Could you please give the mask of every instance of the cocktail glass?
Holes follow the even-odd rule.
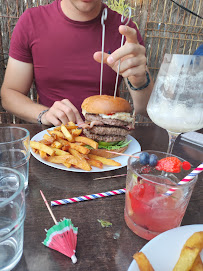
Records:
[[[194,131],[203,128],[203,56],[185,55],[175,55],[165,54],[164,58],[162,63],[150,98],[148,103],[147,110],[149,116],[154,123],[163,128],[166,129],[169,135],[169,143],[167,153],[172,153],[173,146],[178,134],[190,131]]]
[[[191,181],[183,185],[177,185],[177,183],[183,179],[188,173],[188,171],[181,169],[180,173],[167,173],[167,175],[163,175],[162,172],[153,167],[148,167],[141,165],[138,159],[131,157],[128,161],[128,165],[126,185],[126,192],[124,216],[126,223],[131,230],[139,236],[145,239],[149,240],[161,233],[176,227],[180,226],[182,220],[189,202],[193,189],[197,180],[197,176]],[[148,153],[157,155],[159,160],[166,157],[167,153],[154,151],[147,151]],[[164,194],[170,189],[175,187],[176,188],[175,192],[169,196]],[[140,156],[141,152],[132,155]],[[178,157],[181,162],[185,161]],[[170,155],[174,158],[178,156]]]

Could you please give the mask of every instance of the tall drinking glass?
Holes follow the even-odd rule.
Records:
[[[169,135],[169,144],[167,153],[172,153],[173,146],[178,134],[190,131],[194,131],[203,128],[203,56],[185,55],[175,55],[165,54],[164,58],[162,63],[150,98],[148,103],[147,110],[149,116],[154,123],[163,128],[166,129]]]
[[[19,261],[22,255],[23,251],[24,228],[25,212],[25,200],[24,179],[23,175],[19,172],[14,169],[4,167],[0,167],[0,271],[9,271],[13,269]]]
[[[29,169],[30,147],[30,135],[28,130],[20,127],[0,127],[0,166],[2,166],[16,169],[17,170],[24,176],[24,185],[26,189],[28,186]]]
[[[134,233],[143,238],[149,240],[161,233],[176,227],[180,226],[182,220],[189,202],[193,189],[197,180],[197,176],[189,182],[182,185],[176,185],[189,173],[182,169],[177,173],[172,173],[168,172],[167,175],[163,175],[161,171],[158,170],[154,167],[150,167],[146,172],[146,168],[141,165],[139,159],[132,157],[128,159],[128,164],[126,184],[125,207],[124,215],[126,223],[128,226]],[[165,158],[167,154],[163,152],[153,151],[147,151],[150,155],[153,154],[157,155],[158,160]],[[173,194],[169,196],[164,194],[171,189],[175,190]],[[172,155],[170,156],[178,158],[182,162],[186,161],[179,157]],[[143,152],[140,152],[133,155],[138,156]]]

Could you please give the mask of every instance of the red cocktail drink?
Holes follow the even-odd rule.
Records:
[[[129,228],[136,234],[145,239],[149,240],[161,233],[170,229],[180,226],[182,220],[184,215],[194,186],[197,178],[185,185],[179,186],[176,185],[188,172],[173,173],[168,173],[154,169],[156,168],[148,167],[143,171],[143,166],[139,164],[139,159],[130,158],[128,165],[127,183],[126,188],[125,215],[125,220]],[[168,190],[173,187],[177,188],[171,196],[164,195]],[[150,152],[156,154],[160,159],[167,155],[165,153]],[[138,152],[135,156],[140,156]]]

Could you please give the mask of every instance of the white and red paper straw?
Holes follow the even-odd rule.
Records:
[[[105,197],[112,196],[116,195],[123,194],[127,191],[126,190],[125,188],[121,189],[115,190],[99,193],[95,194],[87,195],[71,198],[59,200],[51,201],[51,206],[55,206],[67,204],[72,203],[84,201],[96,199]]]
[[[203,163],[202,163],[189,174],[178,183],[176,184],[178,185],[182,185],[188,182],[189,182],[197,176],[197,175],[203,171]],[[174,191],[178,188],[176,187],[170,189],[165,193],[163,194],[169,196],[174,193]]]

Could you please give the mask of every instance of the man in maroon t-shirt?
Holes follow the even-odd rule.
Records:
[[[99,94],[100,82],[101,42],[102,33],[101,20],[102,11],[106,5],[99,0],[56,0],[51,4],[26,10],[20,18],[14,30],[11,41],[9,55],[9,59],[1,92],[3,107],[8,111],[25,120],[32,122],[39,121],[47,125],[58,125],[72,121],[78,123],[83,122],[80,115],[82,102],[87,96]],[[106,30],[104,52],[104,62],[102,94],[113,95],[115,86],[118,61],[121,59],[119,84],[123,76],[133,99],[135,113],[144,113],[153,85],[150,79],[146,65],[145,49],[139,32],[132,20],[127,27],[121,24],[121,15],[108,8],[108,14],[105,22]],[[40,103],[34,103],[27,95],[34,79]],[[120,49],[121,35],[125,35],[125,45]]]

